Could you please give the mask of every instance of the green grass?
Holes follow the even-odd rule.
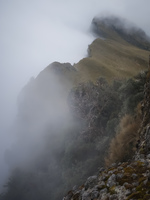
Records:
[[[115,78],[128,78],[138,74],[140,72],[147,69],[149,52],[145,50],[141,49],[138,48],[122,40],[117,41],[115,40],[108,39],[104,40],[100,39],[96,39],[89,47],[90,57],[85,58],[79,61],[75,66],[78,70],[79,71],[80,81],[86,81],[90,80],[95,81],[99,76],[105,77],[108,81],[112,81]]]

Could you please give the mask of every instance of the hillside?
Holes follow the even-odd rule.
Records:
[[[131,44],[142,49],[146,50],[150,50],[150,46],[149,48],[150,42],[150,37],[146,35],[146,33],[140,28],[123,18],[118,17],[114,16],[105,16],[107,17],[94,18],[92,21],[92,26],[91,24],[92,30],[97,36],[98,36],[104,39],[112,39],[116,41],[118,41],[122,43],[127,44],[127,43],[131,45]]]
[[[150,194],[149,189],[149,124],[149,80],[148,61],[150,45],[149,38],[142,30],[134,27],[121,19],[109,17],[105,18],[97,18],[93,19],[91,29],[97,37],[88,48],[89,57],[83,59],[73,66],[69,63],[63,63],[55,62],[46,67],[36,78],[31,78],[29,82],[22,90],[18,98],[18,113],[14,125],[14,131],[17,136],[17,141],[5,152],[5,159],[10,168],[11,173],[3,192],[0,196],[0,200],[58,200],[62,199],[65,193],[64,200],[69,200],[132,199],[148,199]],[[97,173],[98,167],[101,170]],[[143,186],[144,190],[140,191]]]
[[[106,77],[108,81],[113,81],[114,77],[123,78],[128,78],[138,74],[141,71],[146,69],[148,65],[148,60],[150,41],[149,37],[141,29],[133,27],[128,21],[129,24],[125,23],[125,20],[116,18],[116,17],[111,16],[104,18],[97,18],[93,19],[91,29],[94,34],[96,34],[97,39],[88,47],[89,58],[85,58],[80,61],[75,66],[79,71],[80,76],[82,76],[82,80],[85,81],[89,80],[89,79],[93,81],[99,77],[99,76]]]
[[[150,200],[150,141],[149,143],[150,133],[149,129],[150,117],[149,119],[150,113],[149,111],[150,107],[150,83],[149,76],[150,72],[148,72],[144,89],[143,94],[144,92],[144,98],[142,102],[142,119],[138,130],[139,136],[136,146],[136,151],[133,157],[129,160],[125,162],[116,162],[110,165],[106,168],[100,168],[96,175],[91,176],[87,179],[85,183],[78,188],[77,187],[70,190],[66,196],[62,200],[75,200],[84,199],[93,200],[91,199],[98,200],[107,200],[111,199],[120,200],[130,200],[134,199],[139,200],[137,199]],[[127,148],[127,142],[126,145],[122,148]],[[116,145],[117,150],[122,150],[117,147]],[[118,154],[116,151],[116,156]]]

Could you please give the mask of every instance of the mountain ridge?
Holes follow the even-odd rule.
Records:
[[[118,17],[112,15],[112,16],[103,17],[99,18],[98,17],[93,19],[92,22],[92,31],[100,37],[107,39],[122,40],[123,40],[135,46],[136,46],[145,50],[150,50],[149,45],[150,47],[150,37],[146,35],[146,34],[142,29],[131,23],[125,19]]]
[[[83,77],[83,81],[87,81],[90,79],[92,82],[100,76],[105,77],[110,83],[115,77],[124,78],[129,78],[137,74],[141,71],[146,69],[148,65],[148,60],[149,52],[147,49],[150,45],[149,38],[142,30],[138,28],[134,28],[134,31],[130,31],[132,28],[132,24],[128,30],[132,33],[126,35],[126,30],[123,25],[121,25],[122,20],[111,16],[112,17],[100,18],[96,18],[92,20],[92,26],[91,30],[98,38],[93,41],[91,45],[89,45],[88,51],[90,57],[84,58],[74,66],[79,70]],[[136,34],[138,35],[137,40],[141,45],[136,45],[136,43],[132,42]],[[115,24],[112,22],[116,22],[116,27],[114,30]],[[87,77],[83,76],[87,73]],[[122,37],[125,36],[126,40]],[[140,48],[144,46],[145,48]],[[118,34],[118,30],[120,31]]]
[[[112,38],[96,38],[88,48],[88,57],[83,59],[76,64],[54,62],[46,67],[35,79],[31,79],[22,91],[19,100],[19,107],[17,119],[17,126],[18,140],[14,148],[7,150],[6,157],[12,167],[12,173],[7,183],[7,189],[0,195],[0,199],[5,200],[10,200],[14,199],[25,200],[35,199],[37,200],[46,199],[60,200],[67,191],[72,187],[74,188],[63,198],[67,200],[117,199],[120,193],[122,199],[130,199],[138,195],[144,195],[144,199],[149,198],[149,192],[147,188],[149,185],[149,179],[145,176],[139,173],[140,169],[144,174],[148,169],[149,157],[144,147],[149,145],[144,138],[149,134],[148,123],[149,121],[146,113],[149,108],[149,104],[147,100],[149,97],[149,72],[147,72],[149,51],[140,48],[124,40],[116,31],[116,29],[110,30],[110,27],[102,27],[104,32],[112,34]],[[104,168],[106,158],[109,158],[110,153],[113,154],[111,162],[117,162],[109,168]],[[116,142],[120,141],[119,149],[117,154],[111,144],[113,138]],[[141,115],[145,117],[145,123],[141,122],[141,131],[137,132],[137,128],[140,124],[138,120]],[[132,155],[136,155],[135,162],[128,162]],[[99,166],[101,168],[97,176],[92,176],[96,171]],[[141,191],[141,187],[145,184],[144,194]],[[143,90],[145,95],[143,103],[139,106],[143,98]],[[124,141],[124,135],[126,131],[132,133],[125,135],[126,139]],[[132,185],[130,177],[134,180],[135,185]],[[97,25],[101,28],[100,23],[103,23],[99,20]],[[125,141],[127,141],[128,145],[124,149]],[[144,87],[145,80],[147,80],[147,86]],[[132,134],[135,123],[136,128]],[[122,185],[129,180],[128,184]],[[129,196],[133,193],[135,196]],[[73,185],[81,185],[80,187],[76,186]],[[135,167],[135,171],[131,168]]]

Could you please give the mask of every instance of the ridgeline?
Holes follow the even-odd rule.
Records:
[[[112,16],[100,18],[94,18],[91,25],[91,30],[96,38],[88,48],[88,57],[84,58],[72,66],[70,63],[62,63],[55,62],[46,67],[36,78],[32,78],[29,82],[22,90],[18,99],[18,112],[15,127],[18,137],[16,144],[6,152],[6,159],[11,169],[11,174],[4,190],[0,196],[0,200],[61,200],[109,200],[150,199],[150,130],[149,126],[150,120],[150,71],[148,62],[150,46],[150,39],[143,31],[125,20]]]

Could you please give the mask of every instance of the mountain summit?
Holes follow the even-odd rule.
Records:
[[[92,24],[91,26],[93,33],[94,33],[98,36],[107,39],[112,39],[118,41],[122,41],[123,43],[123,40],[133,45],[142,49],[149,50],[150,50],[150,37],[148,37],[144,31],[133,24],[124,19],[113,16],[111,16],[107,17],[95,18],[92,20]]]
[[[150,45],[150,41],[148,36],[144,32],[144,31],[136,27],[125,20],[112,16],[111,17],[99,18],[94,18],[92,21],[91,29],[94,35],[97,37],[88,48],[88,57],[81,60],[75,66],[79,72],[82,77],[82,81],[87,81],[89,80],[94,81],[100,76],[105,77],[110,83],[115,77],[122,78],[128,78],[138,74],[141,71],[146,69],[148,65],[148,60]]]

